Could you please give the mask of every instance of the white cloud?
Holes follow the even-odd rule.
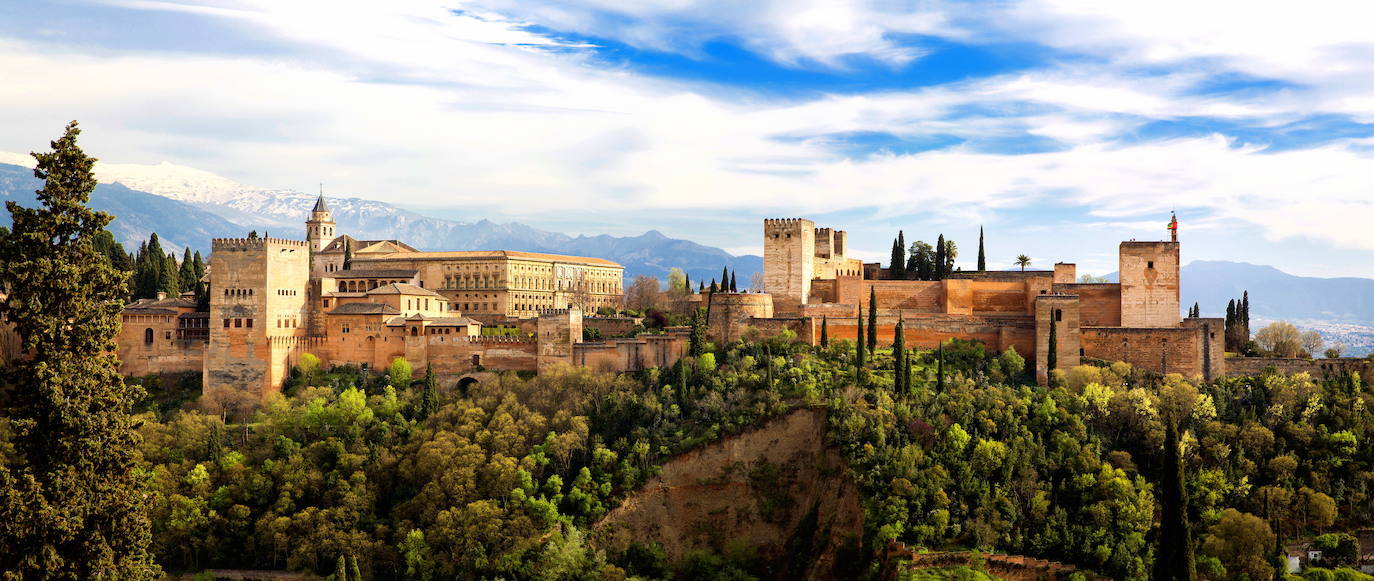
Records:
[[[703,92],[686,85],[598,67],[575,47],[531,32],[522,25],[538,16],[575,23],[588,15],[550,8],[507,17],[463,5],[410,1],[401,3],[225,1],[210,5],[139,2],[140,9],[169,9],[232,19],[305,48],[297,54],[235,56],[131,51],[96,54],[78,47],[0,39],[0,77],[13,81],[0,94],[0,149],[40,149],[71,116],[82,120],[87,150],[115,162],[171,162],[210,170],[243,183],[310,190],[319,179],[340,193],[426,206],[494,206],[509,215],[553,214],[609,207],[810,214],[873,206],[911,214],[938,209],[955,217],[1049,201],[1088,206],[1102,219],[1117,222],[1178,207],[1210,211],[1218,218],[1259,223],[1272,238],[1302,235],[1353,248],[1374,249],[1358,225],[1374,220],[1368,184],[1374,184],[1372,155],[1338,142],[1311,150],[1269,152],[1216,137],[1144,143],[1115,144],[1117,136],[1148,120],[1200,115],[1273,123],[1315,106],[1294,95],[1231,98],[1187,95],[1205,74],[1187,70],[1141,78],[1102,66],[1052,69],[908,91],[823,96],[789,103]],[[646,28],[625,33],[652,36],[682,13],[706,21],[761,28],[745,42],[771,46],[779,60],[830,62],[858,52],[897,62],[915,57],[891,42],[890,33],[940,26],[937,16],[917,15],[908,21],[868,8],[811,3],[792,15],[781,2],[746,7],[685,2],[657,8],[629,8]],[[1062,151],[1018,155],[990,153],[968,146],[911,154],[838,154],[826,135],[885,131],[905,138],[949,134],[972,140],[1039,134],[1065,143]],[[1175,54],[1131,42],[1117,49],[1142,62]],[[1220,55],[1243,52],[1246,43],[1224,39],[1210,50]],[[1078,46],[1105,47],[1107,35],[1080,40]],[[1180,32],[1177,55],[1194,45]],[[1144,44],[1148,27],[1128,31]],[[680,41],[670,29],[661,41]],[[1090,15],[1079,26],[1107,17]]]

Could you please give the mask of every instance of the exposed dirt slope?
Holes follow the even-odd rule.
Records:
[[[630,543],[660,543],[673,561],[698,548],[720,551],[743,543],[754,547],[774,579],[829,579],[846,576],[846,568],[855,561],[862,533],[863,513],[858,491],[839,452],[825,446],[825,410],[801,408],[750,432],[733,436],[670,460],[660,473],[596,525],[596,541],[605,548],[622,549]]]

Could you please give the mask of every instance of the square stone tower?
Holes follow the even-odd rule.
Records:
[[[1178,242],[1150,242],[1129,241],[1119,244],[1119,276],[1121,295],[1121,327],[1176,327],[1181,323],[1180,304],[1180,247]]]
[[[813,221],[804,219],[765,219],[764,224],[764,273],[765,291],[772,295],[775,313],[782,315],[797,315],[800,311],[800,306],[809,300],[811,282],[814,276],[814,260],[816,253],[816,233]]]
[[[226,387],[248,391],[261,398],[278,391],[286,376],[298,342],[306,335],[308,290],[310,269],[310,247],[309,242],[272,238],[212,239],[210,302],[210,339],[206,354],[203,384],[206,390]]]

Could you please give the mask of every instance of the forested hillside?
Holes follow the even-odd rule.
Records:
[[[902,367],[910,369],[909,387],[894,389],[892,350],[881,348],[856,375],[854,348],[846,341],[815,349],[785,338],[717,346],[672,368],[616,377],[570,369],[525,380],[508,374],[463,389],[411,381],[405,369],[374,377],[350,370],[301,369],[284,395],[250,417],[238,418],[189,409],[144,412],[143,449],[154,485],[154,539],[159,562],[171,571],[218,567],[311,570],[324,575],[353,560],[366,578],[764,578],[772,568],[736,539],[672,562],[658,545],[633,545],[623,552],[601,550],[588,530],[675,454],[748,428],[801,404],[829,408],[829,439],[846,457],[863,496],[865,530],[859,571],[880,572],[874,552],[891,541],[929,549],[985,548],[1059,560],[1119,579],[1146,579],[1154,565],[1163,513],[1159,486],[1167,418],[1182,423],[1188,514],[1199,572],[1204,579],[1271,578],[1277,542],[1368,524],[1373,518],[1374,450],[1369,441],[1374,391],[1358,376],[1317,382],[1307,376],[1229,379],[1212,386],[1134,372],[1125,364],[1070,369],[1053,389],[1025,386],[1024,363],[1015,353],[994,354],[972,343],[947,343],[940,352],[911,351]]]

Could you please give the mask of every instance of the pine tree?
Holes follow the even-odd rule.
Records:
[[[351,246],[351,240],[346,238],[344,239],[344,253],[342,269],[345,270],[351,270],[351,266],[353,261],[353,252]]]
[[[207,439],[207,458],[213,463],[218,464],[223,454],[223,436],[221,431],[219,422],[212,422]]]
[[[701,293],[706,291],[705,283],[699,281],[699,286],[698,293]]]
[[[1187,498],[1183,461],[1181,457],[1179,419],[1171,416],[1165,418],[1166,435],[1161,482],[1160,508],[1161,512],[1160,543],[1152,578],[1159,581],[1196,581],[1197,577],[1191,530],[1188,520]]]
[[[148,550],[151,537],[146,489],[138,464],[139,436],[129,409],[145,395],[141,387],[125,384],[119,372],[114,343],[127,290],[128,274],[114,269],[94,250],[93,240],[113,218],[86,207],[95,185],[91,159],[76,144],[79,129],[73,121],[48,153],[37,154],[34,175],[45,183],[35,196],[41,207],[30,209],[7,201],[13,224],[11,233],[0,239],[0,287],[11,291],[0,307],[0,315],[12,324],[30,358],[16,362],[4,379],[14,387],[2,413],[11,420],[13,450],[0,475],[0,569],[22,579],[151,579],[160,574]]]
[[[170,298],[174,298],[179,295],[181,286],[180,279],[180,272],[174,254],[168,253],[162,255],[161,267],[160,271],[161,281],[159,287],[159,292],[164,293]]]
[[[946,260],[946,250],[945,239],[941,233],[937,240],[935,251],[935,275],[934,280],[943,280],[947,273]]]
[[[684,280],[683,287],[686,294],[692,294],[693,290],[692,292],[690,285],[690,275],[684,271]]]
[[[194,260],[188,247],[184,251],[179,271],[179,292],[183,292],[194,291],[199,278],[196,276]]]
[[[203,282],[197,282],[195,299],[197,312],[209,312],[210,304],[209,288],[207,284]]]
[[[709,287],[709,293],[714,294],[720,291],[717,283],[715,279],[712,279],[711,283]]]
[[[828,330],[828,317],[823,317],[820,333],[820,339],[819,343],[821,347],[829,347]]]
[[[986,271],[986,260],[984,244],[984,236],[983,229],[980,225],[979,243],[977,261],[977,270],[982,271]]]
[[[1242,345],[1250,340],[1250,306],[1248,298],[1248,290],[1244,290],[1242,300],[1240,305],[1241,319],[1240,344]]]
[[[730,277],[730,282],[729,284],[730,288],[730,292],[734,293],[738,292],[737,288],[737,284],[735,272],[732,270]]]
[[[877,324],[876,305],[876,292],[874,287],[870,285],[870,295],[868,319],[867,342],[868,351],[872,353],[876,351],[877,334],[876,331]]]
[[[722,275],[720,281],[720,291],[725,292],[729,291],[729,284],[730,278],[728,268],[723,267],[722,271]]]

